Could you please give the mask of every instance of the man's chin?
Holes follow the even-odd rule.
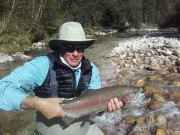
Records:
[[[70,66],[74,68],[78,66],[79,64],[79,62],[72,62],[68,64],[70,65]]]

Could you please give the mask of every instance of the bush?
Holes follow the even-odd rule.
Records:
[[[5,49],[6,52],[12,54],[16,53],[17,52],[21,52],[22,50],[20,47],[14,44],[9,44]]]
[[[2,48],[2,50],[1,48],[2,52],[13,53],[23,51],[30,48],[31,44],[31,36],[27,35],[15,35],[3,34],[0,38],[0,44]]]

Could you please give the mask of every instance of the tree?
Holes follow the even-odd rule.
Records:
[[[173,27],[178,28],[179,32],[180,30],[180,1],[175,1],[174,6],[175,11],[174,12],[170,11],[172,12],[168,11],[170,12],[165,16],[167,17],[163,16],[162,16],[164,19],[162,21],[161,20],[159,24],[161,28]]]
[[[126,5],[128,6],[126,8],[127,18],[129,26],[131,26],[135,28],[140,28],[140,27],[142,23],[142,0],[129,0]]]
[[[158,21],[156,21],[157,19],[157,14],[156,16],[157,10],[157,5],[156,0],[143,0],[143,20],[145,23],[149,23],[154,24]]]
[[[10,21],[12,15],[15,8],[16,0],[13,0],[10,12],[6,15],[8,16],[4,15],[4,21],[2,27],[0,31],[0,35],[5,31]]]

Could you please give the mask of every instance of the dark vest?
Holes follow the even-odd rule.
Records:
[[[71,98],[76,97],[80,95],[82,91],[87,90],[91,79],[92,73],[92,67],[89,60],[88,60],[84,57],[83,56],[81,68],[81,73],[79,82],[76,89],[76,86],[75,71],[74,71],[66,65],[63,63],[61,61],[57,52],[54,52],[47,55],[50,61],[50,65],[51,63],[52,61],[52,68],[51,70],[51,65],[50,67],[46,78],[42,85],[34,90],[36,96],[43,97],[45,98],[52,97],[52,93],[55,92],[56,95],[61,98]],[[57,87],[56,91],[53,91],[56,89],[51,88],[51,76],[53,70],[54,72],[56,77],[55,79],[57,83]]]

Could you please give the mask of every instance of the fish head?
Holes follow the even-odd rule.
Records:
[[[133,97],[132,100],[135,100],[140,98],[145,95],[145,94],[142,88],[135,88],[134,92],[133,90],[132,93]]]
[[[142,88],[136,87],[132,87],[130,91],[127,91],[124,95],[123,93],[122,100],[125,104],[126,103],[136,100],[140,98],[145,95]]]

